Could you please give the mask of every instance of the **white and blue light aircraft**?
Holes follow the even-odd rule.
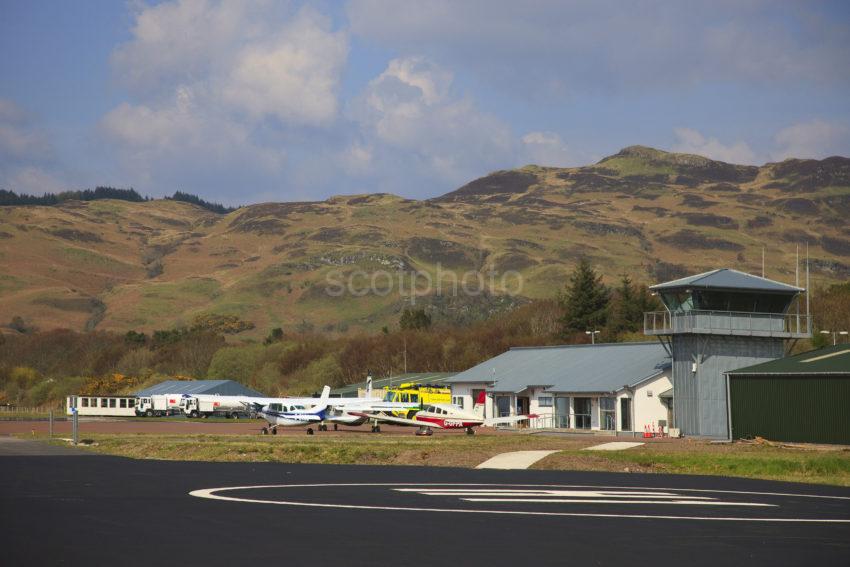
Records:
[[[277,434],[277,427],[301,426],[308,425],[307,434],[313,434],[313,429],[309,425],[322,422],[326,419],[330,390],[330,386],[325,386],[320,398],[280,398],[264,405],[257,403],[245,404],[252,406],[258,416],[265,420],[270,425],[261,429],[261,434]]]
[[[307,425],[307,435],[314,434],[311,426],[315,424],[320,431],[327,431],[327,423],[332,423],[336,431],[338,425],[359,426],[368,420],[364,413],[388,412],[418,409],[419,405],[415,403],[393,402],[386,402],[379,398],[329,398],[330,388],[325,385],[320,398],[279,398],[244,404],[269,423],[269,427],[262,428],[261,434],[276,434],[277,427],[300,426]],[[380,426],[373,425],[372,432],[380,432]]]

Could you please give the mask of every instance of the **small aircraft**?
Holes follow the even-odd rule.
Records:
[[[277,428],[281,427],[310,425],[314,423],[322,423],[326,418],[330,390],[330,386],[325,386],[320,398],[309,398],[310,402],[305,404],[306,398],[279,398],[265,405],[255,402],[242,402],[247,406],[253,408],[257,415],[268,422],[269,426],[261,429],[263,435],[270,433],[277,434]],[[307,427],[307,435],[314,434],[312,427]]]
[[[358,412],[384,412],[419,409],[419,405],[414,403],[385,402],[379,398],[329,398],[330,388],[326,385],[320,398],[284,398],[264,399],[257,402],[243,402],[244,405],[251,407],[258,417],[265,419],[271,426],[260,431],[264,434],[271,433],[276,435],[278,426],[295,426],[316,424],[319,431],[328,431],[327,422],[333,423],[335,431],[339,425],[357,426],[366,422],[368,418],[361,416]],[[307,427],[307,435],[314,434],[312,427]],[[380,431],[378,427],[373,425],[373,432]]]
[[[449,404],[427,404],[411,418],[405,418],[390,416],[378,413],[355,412],[351,413],[373,420],[373,430],[379,422],[416,426],[420,427],[415,435],[433,435],[432,428],[445,429],[456,429],[465,428],[468,435],[474,435],[474,427],[485,426],[492,426],[500,424],[514,423],[537,417],[533,414],[512,416],[486,419],[475,413],[466,411],[455,405]]]

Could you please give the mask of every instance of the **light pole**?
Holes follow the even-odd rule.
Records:
[[[586,330],[586,334],[591,336],[592,344],[595,344],[595,336],[601,332],[598,330],[594,330],[592,331],[588,330],[587,332]]]
[[[848,335],[848,331],[833,331],[823,330],[819,333],[827,335],[832,334],[833,342],[833,346],[837,346],[837,335],[846,336]]]

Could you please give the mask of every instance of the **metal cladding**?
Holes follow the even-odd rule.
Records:
[[[690,334],[692,335],[674,335],[672,342],[673,360],[674,408],[674,424],[686,434],[722,438],[728,437],[727,396],[724,372],[750,364],[772,360],[785,354],[783,339]]]
[[[542,387],[551,392],[569,392],[606,393],[620,390],[625,386],[633,386],[661,373],[670,367],[670,357],[663,346],[656,342],[628,343],[542,347],[516,347],[447,380],[446,383],[484,383],[495,392],[519,392],[531,386]]]
[[[729,438],[730,434],[726,373],[742,367],[763,363],[782,357],[784,353],[784,339],[811,337],[809,314],[789,314],[788,310],[795,297],[805,289],[730,269],[719,269],[656,285],[649,288],[659,293],[667,308],[659,326],[657,314],[650,313],[645,316],[645,334],[657,336],[669,346],[673,361],[672,378],[674,389],[674,424],[686,435]]]

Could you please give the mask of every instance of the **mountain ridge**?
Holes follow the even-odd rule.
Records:
[[[166,200],[138,202],[104,200],[64,202],[53,206],[0,206],[0,326],[16,315],[38,328],[149,330],[184,324],[200,313],[236,314],[255,323],[257,336],[275,326],[340,332],[360,328],[374,330],[397,321],[399,311],[411,302],[410,294],[399,293],[397,282],[389,293],[339,297],[327,296],[328,278],[336,273],[344,279],[358,273],[418,271],[437,280],[438,267],[461,273],[519,272],[524,284],[520,293],[512,296],[501,282],[483,294],[472,297],[427,294],[413,299],[440,320],[459,322],[485,318],[534,298],[551,297],[560,289],[578,257],[589,257],[611,284],[624,272],[646,284],[720,266],[760,271],[762,245],[767,251],[769,278],[793,280],[794,243],[809,243],[814,281],[826,283],[850,278],[850,159],[837,156],[823,160],[789,160],[757,166],[744,166],[632,145],[589,166],[569,168],[530,166],[493,172],[436,198],[416,200],[385,193],[332,196],[323,201],[257,203],[221,215],[188,203]]]

